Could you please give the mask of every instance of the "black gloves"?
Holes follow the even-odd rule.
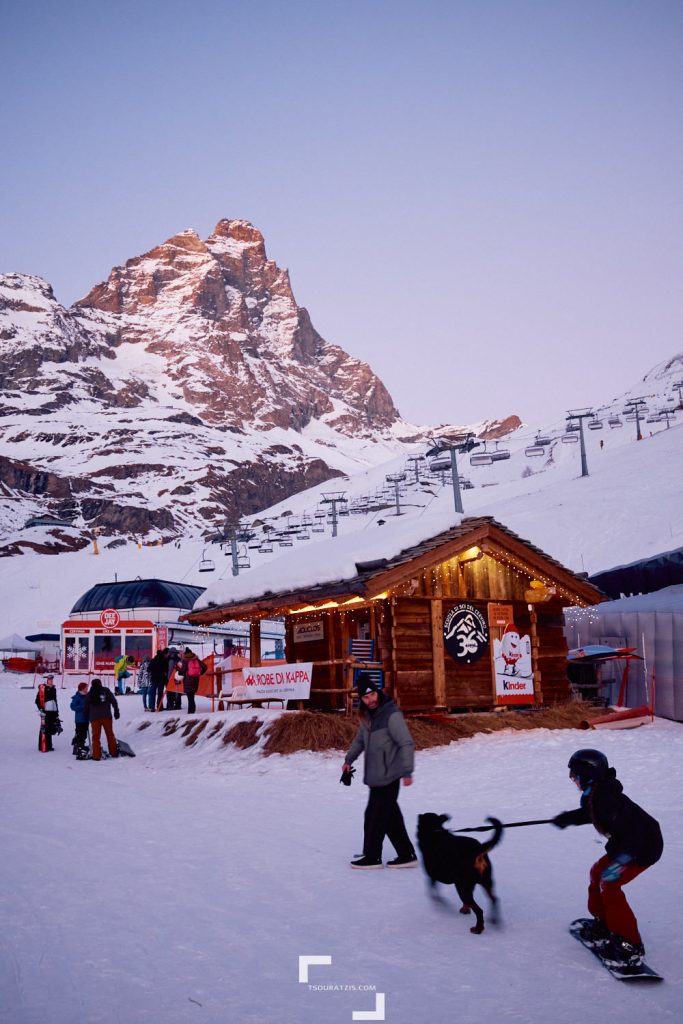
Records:
[[[563,829],[573,824],[574,824],[574,812],[570,811],[560,812],[552,821],[552,824],[561,829]]]
[[[352,767],[347,770],[342,772],[340,780],[340,783],[350,787],[352,780],[352,778],[355,773],[356,769]]]
[[[114,719],[117,720],[120,718],[120,713],[117,709],[114,713]]]

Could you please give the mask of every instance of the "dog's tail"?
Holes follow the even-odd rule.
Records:
[[[488,842],[482,844],[482,852],[487,852],[496,846],[501,841],[504,826],[499,819],[492,817],[488,817],[487,820],[492,823],[494,830],[494,834]]]

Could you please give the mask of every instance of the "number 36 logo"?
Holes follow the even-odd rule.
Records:
[[[487,651],[489,643],[489,635],[488,626],[482,612],[469,603],[462,603],[453,607],[446,615],[443,629],[445,646],[448,652],[455,661],[464,664],[471,664],[477,661]]]

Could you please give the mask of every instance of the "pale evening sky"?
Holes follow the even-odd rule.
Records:
[[[221,217],[249,219],[263,232],[269,257],[289,268],[295,295],[322,336],[369,362],[388,387],[405,419],[425,423],[472,421],[516,412],[533,425],[543,425],[569,407],[605,400],[633,385],[652,365],[682,350],[683,188],[683,4],[678,0],[291,0],[172,0],[4,1],[0,49],[3,157],[0,163],[0,271],[21,271],[46,277],[64,305],[76,300],[120,263],[190,226],[205,237]]]

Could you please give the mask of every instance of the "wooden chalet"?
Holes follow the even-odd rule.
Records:
[[[282,617],[285,623],[285,655],[287,662],[314,662],[310,707],[329,710],[350,709],[353,679],[360,669],[382,674],[384,686],[405,711],[490,709],[497,705],[535,705],[555,703],[569,698],[562,608],[595,604],[605,599],[598,589],[490,517],[473,517],[389,559],[357,563],[355,577],[291,592],[266,592],[257,598],[205,608],[182,616],[198,627],[238,619],[250,621],[251,665],[260,664],[260,620]]]

